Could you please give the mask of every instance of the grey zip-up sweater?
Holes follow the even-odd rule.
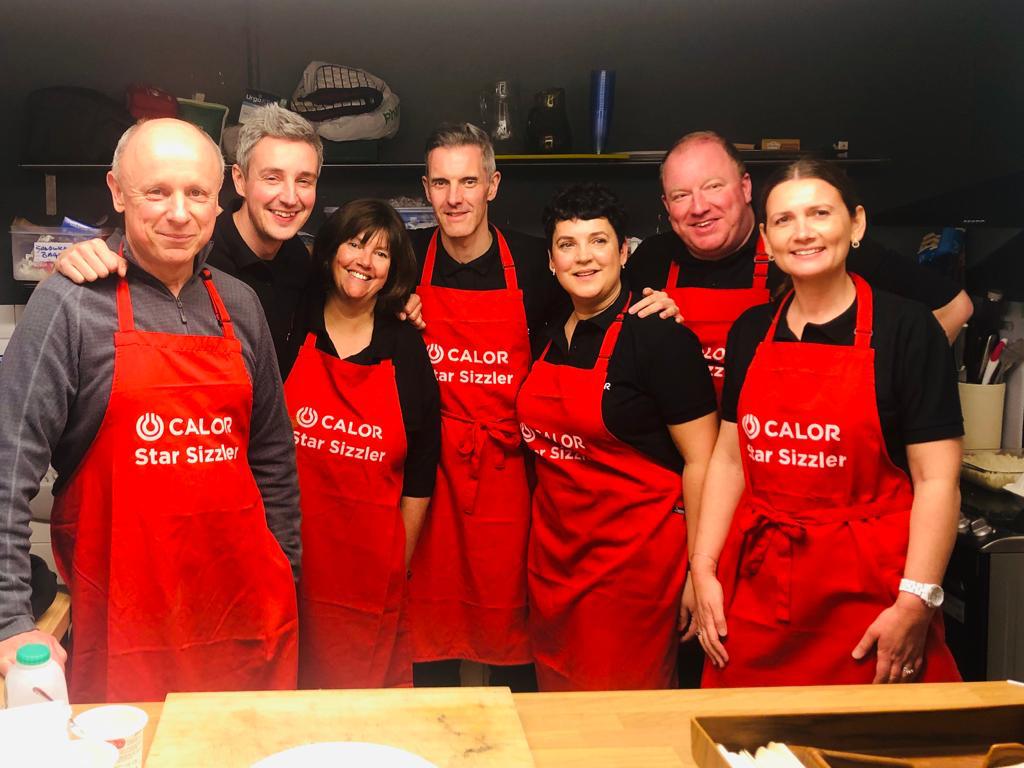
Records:
[[[0,640],[35,628],[30,608],[29,505],[50,462],[59,473],[53,492],[59,496],[97,434],[110,398],[114,361],[113,335],[117,328],[116,277],[79,286],[57,274],[36,287],[8,345],[0,369]],[[247,285],[211,267],[214,283],[232,319],[254,391],[248,462],[264,501],[267,523],[287,556],[297,579],[301,552],[299,502],[292,428],[286,411],[273,343],[257,296]],[[195,260],[194,273],[176,298],[161,282],[131,262],[128,277],[137,330],[178,334],[222,335],[207,292],[198,273],[205,261],[206,249]],[[116,252],[121,240],[117,236],[108,244]]]

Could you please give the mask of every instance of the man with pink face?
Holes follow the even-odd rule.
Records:
[[[783,274],[769,262],[755,228],[752,183],[741,156],[727,139],[712,131],[698,131],[685,135],[672,146],[661,165],[662,200],[672,230],[646,239],[631,257],[628,268],[632,283],[663,287],[679,306],[683,320],[701,339],[715,383],[720,394],[724,364],[725,339],[733,320],[747,307],[767,301],[782,281]],[[952,341],[973,311],[969,297],[953,283],[868,239],[850,255],[849,267],[877,287],[925,303],[932,311]]]
[[[259,110],[240,130],[236,164],[230,170],[238,198],[218,216],[208,263],[247,283],[256,293],[267,317],[283,378],[296,352],[294,330],[300,303],[312,269],[309,253],[298,234],[312,213],[323,154],[322,144],[313,126],[301,116],[272,104]],[[115,271],[124,274],[124,263],[97,239],[67,249],[57,262],[56,270],[75,282],[91,281]]]
[[[65,655],[54,640],[35,630],[29,610],[29,503],[49,462],[58,472],[51,528],[55,560],[71,594],[75,631],[69,690],[73,701],[161,701],[169,690],[294,688],[297,668],[297,621],[295,583],[302,554],[293,438],[269,332],[256,296],[241,282],[205,265],[225,171],[219,147],[198,127],[176,119],[159,119],[133,125],[118,142],[107,179],[115,210],[124,214],[124,229],[106,242],[125,263],[124,274],[77,285],[57,274],[35,289],[0,366],[0,462],[8,469],[0,483],[0,673],[5,675],[18,648],[26,642],[46,642],[61,663]]]

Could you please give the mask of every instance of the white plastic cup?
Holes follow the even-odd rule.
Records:
[[[91,740],[105,741],[118,749],[118,759],[114,768],[142,768],[143,733],[149,717],[144,710],[126,705],[108,705],[90,709],[75,717],[75,732],[77,736]]]
[[[49,701],[68,703],[68,694],[63,670],[51,657],[49,647],[40,643],[23,644],[17,651],[15,664],[10,668],[4,682],[7,708],[42,703]]]

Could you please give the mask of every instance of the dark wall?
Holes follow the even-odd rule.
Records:
[[[811,4],[805,0],[634,0],[520,0],[500,3],[489,0],[380,0],[374,3],[303,0],[275,4],[261,0],[177,0],[173,4],[142,0],[135,3],[4,0],[0,39],[6,119],[0,122],[0,221],[19,214],[43,220],[43,175],[18,169],[25,97],[32,89],[57,84],[85,85],[119,97],[129,82],[153,83],[182,96],[197,90],[232,108],[232,119],[247,84],[290,96],[307,61],[322,60],[359,66],[384,78],[402,99],[402,130],[382,150],[385,161],[418,161],[426,132],[444,118],[478,120],[477,93],[489,81],[511,78],[519,84],[524,110],[533,91],[553,85],[565,87],[576,148],[589,148],[586,118],[590,68],[614,68],[618,79],[610,149],[659,149],[687,130],[711,127],[739,141],[757,142],[762,136],[800,137],[810,149],[847,139],[855,155],[891,158],[884,166],[856,171],[873,213],[904,205],[1024,168],[1024,153],[1018,146],[1022,106],[1017,87],[1024,65],[1018,34],[1023,13],[1013,0],[849,1]],[[640,235],[656,229],[660,210],[655,166],[620,168],[508,168],[493,216],[498,223],[535,231],[542,202],[563,181],[601,178],[615,184],[627,201]],[[329,205],[357,195],[419,194],[418,170],[327,169],[321,182],[320,203]],[[59,212],[94,218],[110,209],[101,172],[74,171],[58,177]],[[9,268],[9,240],[0,249],[0,303],[24,300],[27,291],[12,284]]]

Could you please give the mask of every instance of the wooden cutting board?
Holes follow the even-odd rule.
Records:
[[[443,768],[501,766],[530,768],[534,765],[509,688],[473,688],[211,693],[169,693],[146,763],[146,768],[180,768],[192,766],[244,767],[292,746],[325,741],[364,741],[389,745],[413,752]]]

